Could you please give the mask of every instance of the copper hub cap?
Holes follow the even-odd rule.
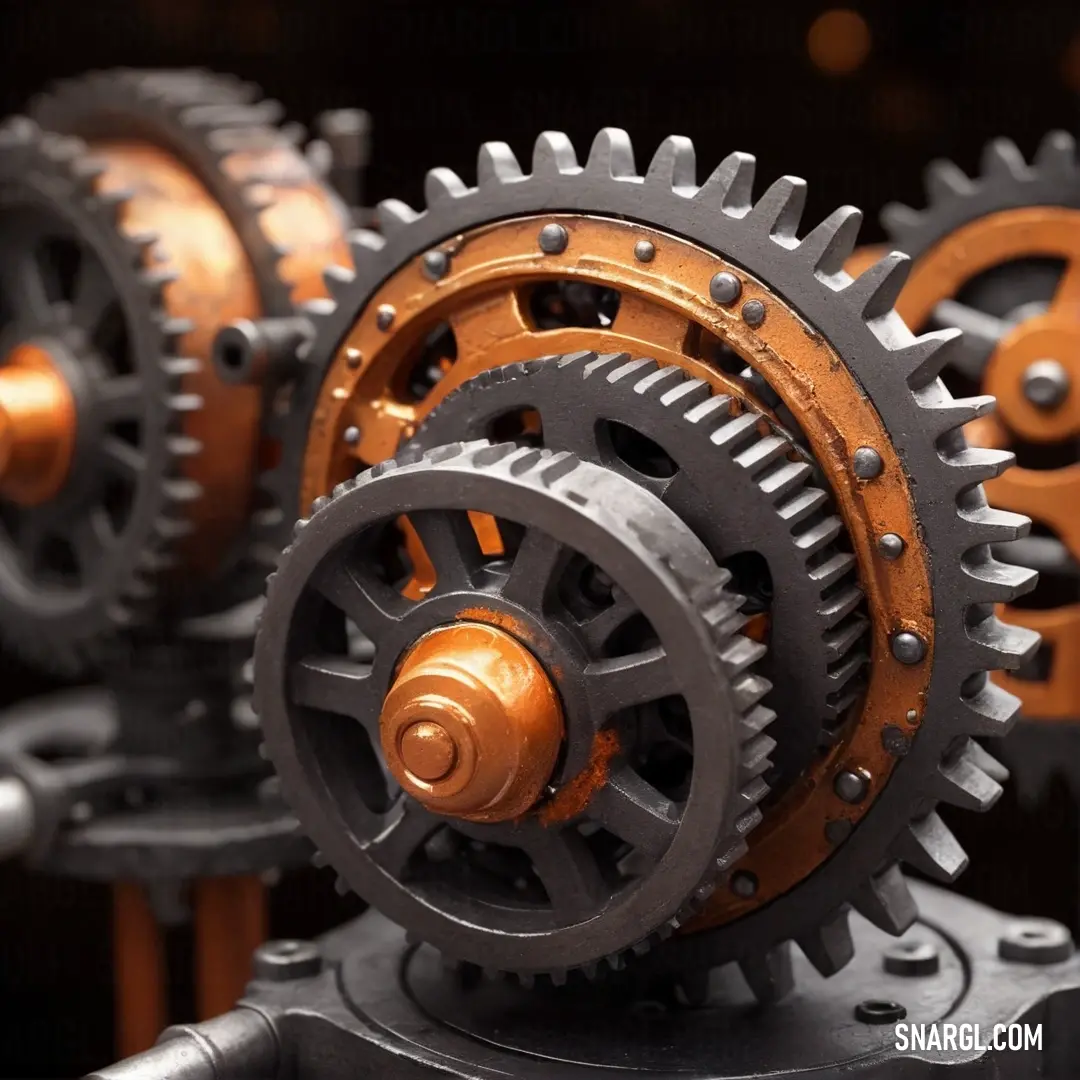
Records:
[[[62,486],[69,470],[75,438],[76,416],[74,400],[67,383],[58,371],[51,356],[42,346],[23,343],[12,349],[0,367],[0,498],[26,506],[38,505],[51,499]]]
[[[540,664],[524,646],[504,630],[483,623],[463,622],[431,631],[416,642],[403,661],[380,715],[381,743],[389,770],[405,791],[434,812],[484,822],[512,820],[535,805],[553,771],[563,737],[563,717],[556,691]]]

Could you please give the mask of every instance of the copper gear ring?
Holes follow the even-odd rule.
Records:
[[[282,466],[264,479],[287,521],[364,465],[387,456],[446,392],[485,368],[574,349],[622,350],[676,364],[746,399],[753,389],[730,375],[729,360],[752,369],[795,420],[831,489],[853,545],[871,620],[871,664],[865,702],[831,748],[766,816],[728,889],[717,890],[693,928],[706,932],[664,955],[714,960],[764,956],[778,943],[793,937],[824,973],[841,968],[851,953],[845,913],[850,902],[889,931],[900,933],[915,916],[903,880],[887,867],[898,858],[939,879],[953,880],[967,859],[932,807],[937,799],[983,810],[1001,793],[971,735],[1003,735],[1015,715],[1017,700],[986,682],[986,671],[1019,665],[1035,646],[1035,636],[997,621],[992,608],[1030,587],[1030,575],[994,561],[987,545],[1023,534],[1025,519],[988,509],[980,485],[1011,465],[1011,454],[967,449],[960,429],[993,406],[988,399],[954,400],[935,377],[957,347],[957,334],[940,333],[914,338],[892,308],[908,272],[904,256],[889,255],[853,281],[844,271],[862,215],[843,207],[800,239],[797,231],[806,187],[788,176],[752,199],[753,158],[733,153],[699,188],[692,146],[684,138],[667,139],[641,177],[625,132],[601,131],[584,166],[561,133],[541,135],[527,176],[504,143],[481,148],[476,189],[445,169],[428,174],[426,212],[391,203],[380,207],[381,236],[360,231],[353,240],[355,273],[328,274],[334,309],[313,313],[319,330],[293,397],[293,418]],[[580,283],[619,293],[618,311],[601,295],[574,317],[550,328],[551,304],[536,306],[538,286],[552,282]],[[852,803],[838,793],[841,772],[865,778],[865,795]],[[899,557],[887,559],[885,534],[901,538]],[[565,287],[558,304],[576,309]]]

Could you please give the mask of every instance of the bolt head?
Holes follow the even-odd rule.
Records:
[[[873,479],[879,476],[883,469],[883,462],[879,453],[872,448],[863,446],[857,449],[853,457],[853,468],[857,479],[868,480]]]
[[[910,665],[920,663],[926,655],[926,642],[918,635],[909,631],[902,631],[893,635],[891,639],[891,650],[894,658],[902,663]]]
[[[888,725],[882,730],[881,739],[883,748],[893,757],[902,758],[909,752],[911,744],[910,738],[902,729],[895,725]]]
[[[762,301],[755,299],[747,301],[742,307],[741,312],[742,317],[746,324],[754,328],[759,327],[764,322],[766,314],[766,308]]]
[[[450,258],[445,252],[437,250],[428,251],[423,257],[422,266],[424,275],[431,281],[438,281],[448,273],[450,266]]]
[[[345,354],[347,366],[351,369],[359,368],[363,360],[363,355],[360,349],[350,346],[345,349]]]
[[[857,804],[865,798],[869,787],[870,775],[865,769],[859,768],[855,769],[845,769],[836,776],[834,783],[834,792],[844,801],[851,804]]]
[[[756,894],[758,887],[758,881],[755,874],[745,871],[741,871],[734,874],[731,880],[730,886],[732,891],[738,896],[744,898],[750,898]]]
[[[541,250],[546,254],[559,254],[566,250],[569,240],[569,235],[564,226],[556,223],[550,223],[543,226],[539,233],[538,242]]]
[[[343,440],[347,445],[354,446],[360,442],[361,436],[360,428],[354,425],[350,425],[343,431]]]
[[[856,1020],[868,1024],[893,1024],[903,1020],[907,1015],[907,1009],[897,1002],[884,1000],[868,1000],[857,1005],[854,1011]]]
[[[879,554],[888,561],[892,561],[898,558],[903,552],[906,546],[902,537],[895,533],[884,533],[879,539],[877,545]]]
[[[647,263],[652,261],[655,256],[655,245],[651,242],[647,240],[639,240],[634,247],[634,256],[640,262]]]
[[[1023,374],[1022,380],[1023,392],[1026,399],[1037,408],[1049,411],[1057,408],[1064,402],[1070,391],[1070,380],[1068,370],[1056,359],[1041,359],[1030,364]]]
[[[378,307],[376,314],[376,324],[379,330],[384,331],[389,330],[393,323],[396,316],[396,309],[391,304],[383,304]]]
[[[710,281],[709,290],[711,298],[718,304],[729,305],[734,303],[742,293],[742,285],[739,279],[732,273],[725,271],[714,275]]]
[[[898,943],[888,948],[883,957],[883,966],[886,973],[905,977],[936,975],[940,969],[940,957],[938,949],[928,942],[908,941]]]
[[[998,954],[1000,958],[1008,961],[1042,965],[1061,962],[1070,958],[1075,950],[1070,931],[1064,925],[1048,919],[1027,919],[1013,924],[998,940]]]
[[[319,973],[322,968],[322,955],[317,945],[312,942],[293,940],[278,940],[265,943],[255,950],[253,958],[253,974],[256,979],[278,982],[311,977]]]

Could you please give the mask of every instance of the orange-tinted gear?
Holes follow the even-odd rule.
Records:
[[[1065,266],[1048,309],[1018,322],[998,343],[985,369],[982,390],[997,397],[997,413],[970,424],[965,432],[973,444],[1007,450],[1016,439],[1029,443],[1051,443],[1080,438],[1080,211],[1055,207],[1029,207],[991,214],[955,230],[917,259],[896,308],[913,329],[924,325],[939,302],[957,297],[962,287],[982,272],[1020,259],[1038,257],[1060,260]],[[993,680],[1022,699],[1028,720],[1075,720],[1080,714],[1080,686],[1076,674],[1080,651],[1080,616],[1076,605],[1043,611],[1007,607],[1001,614],[1005,620],[1040,632],[1052,657],[1046,676],[1021,679],[1004,672],[993,673]],[[1052,469],[1013,468],[985,485],[988,498],[995,506],[1026,515],[1052,530],[1075,559],[1080,559],[1080,467],[1080,463]],[[1060,400],[1046,408],[1032,403],[1025,394],[1023,377],[1033,363],[1047,358],[1058,361],[1069,381]]]
[[[390,456],[450,391],[481,371],[539,356],[586,350],[629,353],[677,365],[720,391],[761,410],[743,382],[726,374],[718,362],[726,348],[761,374],[795,417],[828,479],[852,541],[873,625],[873,657],[866,698],[849,719],[836,742],[779,801],[749,838],[750,852],[739,864],[759,880],[752,898],[721,889],[712,897],[699,925],[715,925],[731,920],[783,893],[814,870],[831,852],[824,825],[834,821],[857,823],[880,794],[896,762],[881,742],[884,727],[896,723],[912,736],[919,727],[932,659],[934,630],[927,552],[920,542],[906,477],[882,421],[837,353],[778,296],[739,269],[743,301],[761,300],[767,316],[754,328],[729,307],[707,302],[709,281],[718,271],[734,271],[719,256],[674,236],[628,222],[582,215],[553,215],[506,220],[454,238],[450,272],[432,285],[419,257],[398,269],[369,300],[326,371],[303,462],[302,507],[361,469]],[[532,306],[538,287],[557,281],[589,283],[619,291],[619,307],[610,324],[540,329]],[[440,325],[453,332],[453,358],[430,392],[420,397],[410,391],[409,378]],[[898,627],[916,632],[927,642],[927,662],[908,667],[892,657],[887,635]],[[845,769],[862,769],[869,778],[866,798],[856,804],[845,802],[835,793],[833,779]],[[849,465],[859,446],[875,447],[883,458],[882,476],[871,485],[857,480]],[[901,559],[889,562],[874,555],[881,521],[911,539]],[[572,237],[564,252],[542,254],[535,243],[540,227],[554,221]],[[417,572],[410,588],[421,588],[426,561],[413,557]],[[648,262],[634,257],[637,243],[648,243],[653,253]],[[343,437],[351,427],[360,438]]]

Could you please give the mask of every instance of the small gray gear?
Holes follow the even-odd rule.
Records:
[[[893,863],[898,859],[939,880],[951,881],[964,869],[967,857],[933,808],[938,801],[984,810],[1001,794],[971,736],[1004,736],[1015,718],[1020,702],[988,681],[988,671],[1017,668],[1037,645],[1037,634],[998,621],[993,608],[1031,589],[1032,575],[993,559],[989,545],[1016,539],[1029,529],[1027,518],[988,508],[981,485],[1013,464],[1012,454],[967,447],[961,428],[987,408],[985,400],[953,399],[937,376],[963,346],[956,330],[914,336],[893,308],[908,275],[909,258],[894,251],[853,280],[845,271],[863,216],[854,207],[842,207],[800,238],[798,232],[807,186],[795,177],[783,177],[753,200],[754,158],[741,152],[729,155],[700,187],[691,140],[673,135],[662,143],[644,176],[638,173],[628,134],[613,128],[600,131],[583,166],[566,134],[549,131],[538,138],[527,175],[506,143],[488,143],[480,149],[475,188],[445,168],[429,172],[423,213],[394,200],[379,206],[380,234],[362,230],[352,234],[353,272],[336,269],[325,276],[334,302],[310,311],[318,330],[291,399],[291,417],[281,463],[262,481],[279,514],[269,533],[283,543],[299,502],[300,470],[323,379],[346,335],[377,288],[399,267],[461,233],[508,218],[558,212],[585,213],[644,223],[718,253],[781,295],[840,355],[881,417],[909,477],[918,527],[933,556],[930,569],[936,614],[935,660],[924,705],[926,721],[893,770],[888,786],[837,850],[796,888],[728,925],[680,940],[670,951],[685,964],[769,956],[774,946],[793,937],[822,972],[834,972],[850,959],[852,944],[846,920],[849,903],[888,931],[899,934],[915,917],[914,905]]]
[[[0,129],[0,312],[0,357],[20,342],[54,342],[79,413],[73,468],[61,492],[45,506],[25,508],[0,502],[0,634],[7,645],[33,663],[68,674],[81,670],[110,633],[148,621],[155,609],[158,577],[172,566],[175,549],[189,531],[188,510],[199,497],[199,487],[183,475],[184,462],[199,449],[181,434],[184,417],[202,404],[181,388],[192,362],[177,354],[178,342],[191,324],[168,316],[162,296],[167,281],[146,258],[154,236],[129,237],[121,228],[125,196],[97,193],[96,180],[101,170],[80,140],[44,132],[26,118],[13,118]],[[55,280],[56,266],[42,263],[48,244],[60,241],[79,254],[78,272],[67,296]],[[61,573],[41,551],[56,542],[67,545]],[[116,290],[112,305],[98,303],[102,288]],[[127,493],[120,509],[111,501],[115,487]],[[113,310],[120,314],[121,330],[108,321]]]
[[[382,463],[320,500],[272,576],[256,645],[254,698],[269,756],[278,770],[284,795],[348,887],[453,959],[530,977],[542,973],[562,982],[570,969],[618,968],[687,921],[746,850],[745,836],[758,822],[772,740],[764,731],[774,714],[760,704],[770,685],[750,670],[766,648],[740,635],[742,598],[727,590],[729,578],[684,523],[656,497],[618,474],[565,453],[479,441],[445,446]],[[368,757],[378,754],[380,709],[402,651],[426,632],[479,605],[523,626],[531,647],[557,685],[567,719],[564,757],[537,812],[509,822],[474,824],[431,813],[407,796],[384,791],[381,771],[363,770],[364,752],[351,740],[367,732]],[[435,588],[419,601],[406,601],[392,581],[379,582],[376,557],[363,546],[374,529],[396,519],[404,506],[439,574]],[[638,734],[635,707],[681,695],[685,708],[677,741],[689,763],[677,795],[634,763],[650,733]],[[543,807],[589,768],[595,732],[626,723],[601,785],[566,820],[543,817]],[[614,580],[615,592],[607,607],[579,612],[560,590],[582,572],[562,557],[576,553]],[[478,508],[525,530],[504,561],[484,562],[465,514]],[[375,647],[367,663],[349,657],[343,628],[333,648],[332,622],[347,613]],[[511,889],[528,887],[525,869],[504,853],[525,856],[545,894],[492,899],[493,878]],[[613,634],[643,618],[651,628],[641,643],[610,645]],[[623,841],[613,852],[603,847],[605,835]],[[472,857],[474,877],[457,875]]]
[[[777,741],[770,783],[774,790],[793,780],[833,732],[863,691],[868,660],[867,617],[856,575],[856,561],[828,493],[812,485],[815,465],[785,431],[677,367],[620,354],[581,352],[483,371],[447,396],[427,418],[413,444],[426,449],[460,439],[490,437],[496,425],[528,409],[539,413],[542,445],[615,470],[656,494],[693,530],[717,561],[733,570],[736,588],[770,616],[769,649],[758,669],[773,685],[765,703],[778,715],[769,730]],[[762,566],[746,556],[762,556],[768,569],[764,595],[753,597]],[[647,460],[659,448],[661,460]]]

